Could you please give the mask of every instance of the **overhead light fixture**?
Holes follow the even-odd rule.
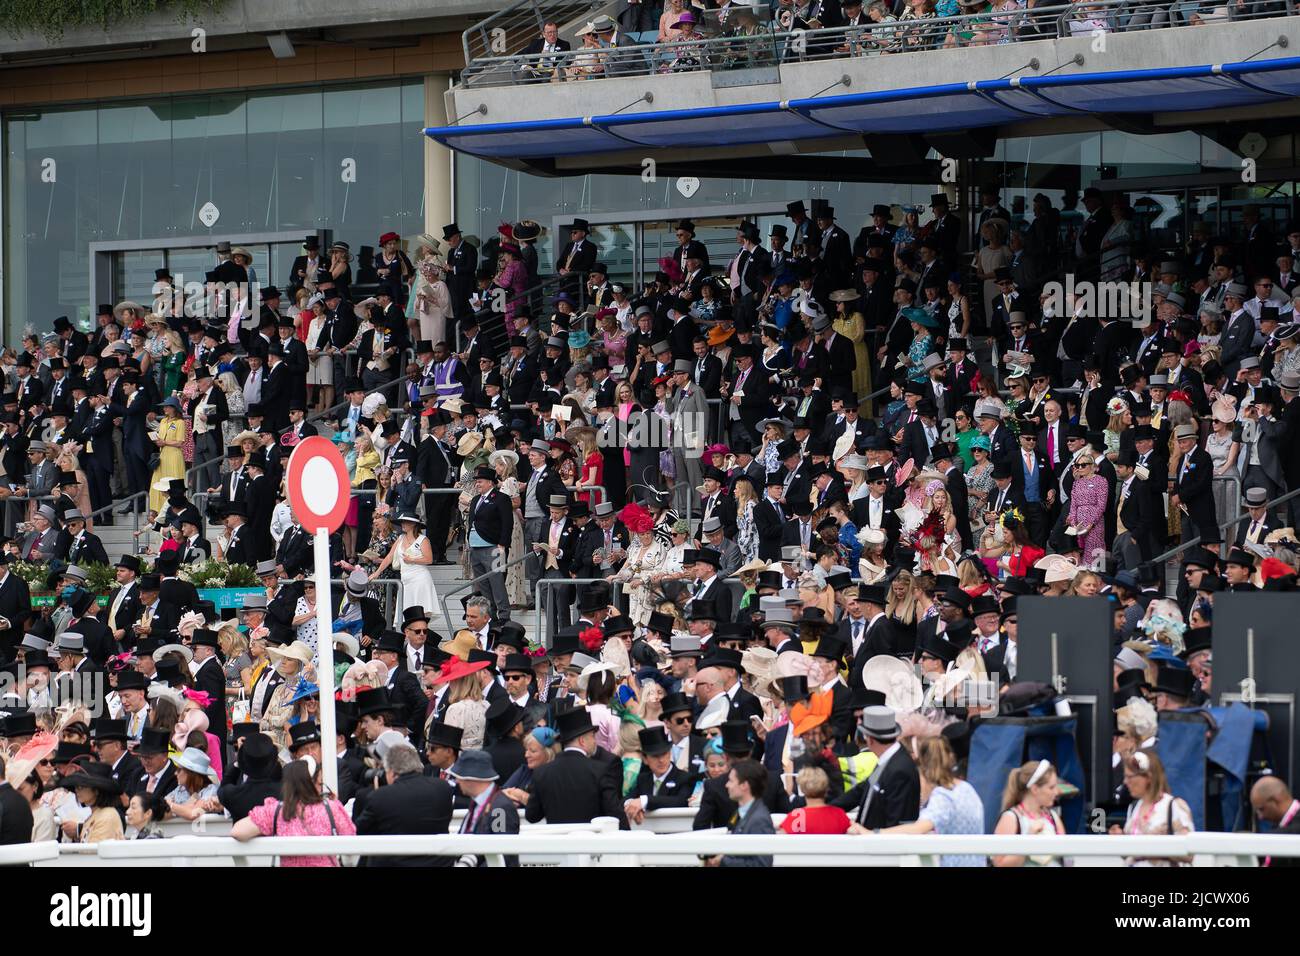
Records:
[[[296,54],[293,44],[287,33],[283,32],[267,35],[267,41],[274,57],[278,59],[293,58]]]

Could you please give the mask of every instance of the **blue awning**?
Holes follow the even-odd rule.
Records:
[[[918,133],[994,126],[1030,118],[1112,113],[1200,110],[1262,104],[1300,96],[1300,56],[1272,60],[1107,72],[1022,77],[729,106],[429,128],[424,133],[449,148],[490,159],[521,159],[572,156],[637,148],[698,148],[819,139],[848,133]]]

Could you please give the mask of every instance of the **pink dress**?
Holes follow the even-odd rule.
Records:
[[[495,285],[508,290],[507,300],[504,304],[506,321],[511,333],[515,333],[515,313],[521,297],[527,288],[527,269],[520,260],[512,258],[501,274],[495,278]]]
[[[291,836],[331,836],[330,817],[323,803],[311,804],[301,808],[298,817],[287,820],[280,811],[281,800],[269,796],[264,803],[250,812],[248,818],[257,825],[262,835]],[[335,858],[328,856],[285,856],[280,858],[279,865],[285,867],[334,867],[339,865]],[[337,800],[329,799],[335,827],[337,835],[356,835],[355,826],[342,805]]]
[[[1086,526],[1090,530],[1079,538],[1084,563],[1091,563],[1099,552],[1105,552],[1105,532],[1104,517],[1108,493],[1107,481],[1097,474],[1074,481],[1070,495],[1069,524],[1076,526]]]

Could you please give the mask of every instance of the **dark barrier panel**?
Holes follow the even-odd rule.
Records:
[[[1076,737],[1085,777],[1084,798],[1091,807],[1106,801],[1110,795],[1113,664],[1111,604],[1102,597],[1023,597],[1018,600],[1018,680],[1052,684],[1070,700],[1072,710],[1079,715]],[[1064,683],[1053,683],[1059,676]]]

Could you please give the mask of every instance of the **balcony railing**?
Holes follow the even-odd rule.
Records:
[[[564,53],[479,56],[469,60],[459,82],[462,89],[704,71],[772,70],[783,64],[807,61],[896,55],[942,49],[1002,45],[1033,40],[1080,37],[1171,27],[1211,27],[1219,22],[1293,16],[1296,0],[1232,0],[1218,7],[1205,0],[1168,0],[1154,3],[1141,0],[1098,0],[1094,2],[999,9],[964,16],[887,19],[862,25],[808,30],[786,29],[776,21],[760,24],[740,10],[714,26],[717,35],[666,43],[645,42],[575,49]]]

